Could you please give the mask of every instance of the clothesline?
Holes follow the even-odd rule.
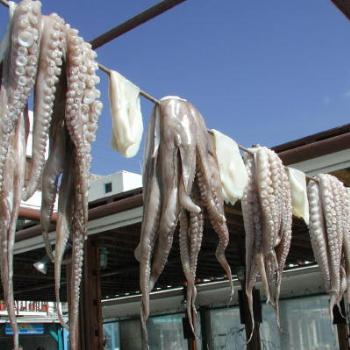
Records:
[[[140,95],[152,102],[156,104],[158,104],[160,100],[156,98],[150,94],[140,89]],[[101,71],[108,75],[111,73],[112,69],[109,68],[98,62],[98,66]],[[252,151],[245,147],[239,144],[238,145],[239,149],[246,153],[248,153],[252,155],[254,154]],[[1,4],[7,7],[9,7],[9,1],[7,0],[0,0]],[[313,181],[318,182],[318,180],[305,174],[306,178]]]
[[[154,103],[158,103],[159,101],[150,94],[142,90],[140,90],[140,95],[152,102]],[[98,64],[100,70],[108,75],[111,73],[112,69],[109,68],[99,63]],[[8,7],[9,7],[9,1],[7,0],[0,0],[0,3],[5,6]]]
[[[156,104],[160,101],[148,93],[142,90],[139,91],[140,95],[152,102]],[[99,63],[98,62],[99,69],[108,75],[110,75],[110,74],[112,70],[109,68]],[[1,1],[7,1],[5,0],[0,0]]]

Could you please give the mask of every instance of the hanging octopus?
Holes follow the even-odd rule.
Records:
[[[259,147],[250,150],[252,154],[245,154],[245,161],[249,179],[242,198],[242,209],[246,234],[245,238],[246,252],[246,277],[245,286],[252,323],[252,337],[254,326],[252,292],[256,282],[256,278],[259,273],[268,301],[276,310],[278,325],[279,323],[279,298],[282,275],[291,242],[292,211],[291,198],[291,192],[287,173],[281,161],[274,152],[264,147]]]
[[[140,287],[142,294],[141,318],[145,342],[148,345],[146,322],[149,315],[149,294],[164,269],[172,244],[175,230],[180,217],[180,245],[182,265],[187,282],[187,309],[192,328],[194,330],[192,316],[195,312],[194,303],[196,291],[194,285],[198,255],[202,238],[204,209],[219,238],[219,242],[216,252],[216,257],[224,269],[232,288],[232,281],[231,270],[225,256],[225,250],[229,241],[229,235],[224,214],[224,207],[221,190],[221,186],[217,163],[204,121],[199,112],[188,101],[175,97],[168,97],[161,100],[159,104],[155,107],[149,128],[145,152],[145,165],[143,175],[144,197],[144,210],[140,242],[135,252],[136,257],[140,263]]]
[[[2,46],[0,92],[0,219],[1,265],[1,276],[4,298],[8,313],[9,321],[13,330],[13,341],[15,350],[20,349],[14,302],[13,279],[13,256],[16,226],[21,200],[25,177],[26,147],[26,141],[28,125],[27,101],[35,82],[39,53],[39,47],[40,33],[39,28],[41,17],[41,5],[39,1],[23,0],[14,10],[14,5],[11,5],[12,18],[9,27],[8,33]]]
[[[320,174],[308,183],[308,195],[310,206],[310,222],[309,229],[314,256],[320,268],[323,279],[326,292],[330,295],[330,302],[329,309],[332,321],[333,319],[333,307],[338,304],[347,290],[347,299],[349,302],[349,268],[350,264],[349,253],[350,219],[349,220],[350,208],[350,202],[347,190],[344,186],[338,179],[331,175],[325,174]]]
[[[87,236],[88,204],[88,184],[91,159],[91,144],[95,138],[97,123],[102,107],[99,97],[96,56],[90,45],[78,36],[78,31],[72,28],[57,15],[40,16],[41,2],[30,0],[23,0],[11,13],[11,23],[7,34],[0,47],[1,70],[0,103],[0,211],[1,273],[5,301],[14,335],[14,350],[20,349],[14,307],[12,274],[14,237],[20,201],[31,197],[41,180],[42,196],[41,221],[45,245],[48,255],[55,264],[55,290],[59,320],[65,326],[60,307],[60,293],[61,267],[68,239],[72,240],[72,258],[69,315],[70,343],[73,350],[78,348],[78,305],[84,253],[84,241]],[[31,163],[26,167],[26,130],[28,130],[28,117],[25,107],[34,87],[33,155]],[[50,223],[57,194],[58,194],[58,218],[56,226],[56,243],[54,253],[49,238]],[[49,139],[49,156],[47,161],[44,156]],[[29,180],[25,183],[25,174]]]

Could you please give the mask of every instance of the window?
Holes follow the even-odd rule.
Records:
[[[211,344],[210,349],[231,350],[245,349],[246,345],[245,328],[240,322],[239,307],[234,307],[232,308],[226,308],[210,310],[210,314],[211,336]]]
[[[268,349],[284,349],[288,350],[297,349],[318,349],[325,350],[338,349],[337,332],[335,326],[331,325],[328,309],[329,299],[326,295],[282,300],[280,300],[280,309],[281,331],[278,330],[275,314],[271,306],[267,305],[263,305],[263,322],[260,328],[262,346]]]
[[[112,192],[112,184],[110,181],[109,183],[105,183],[105,193],[109,193]]]
[[[114,322],[112,323],[107,323],[103,325],[104,336],[106,341],[105,345],[105,349],[108,350],[120,350],[120,345],[119,328],[119,324],[118,322]]]

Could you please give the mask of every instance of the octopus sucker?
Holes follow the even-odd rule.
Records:
[[[61,69],[64,50],[63,20],[55,14],[48,16],[42,16],[40,52],[37,78],[36,80],[34,98],[34,119],[33,136],[33,154],[30,168],[28,170],[28,176],[29,180],[23,194],[23,199],[26,200],[31,197],[37,188],[42,172],[45,161],[45,155],[52,113],[55,99],[56,85],[61,74]]]
[[[187,298],[187,312],[194,332],[195,302],[196,295],[195,280],[198,256],[201,245],[203,230],[203,212],[207,214],[210,221],[219,238],[216,255],[230,282],[231,291],[233,291],[232,277],[230,267],[225,256],[225,250],[228,244],[229,236],[224,213],[224,206],[217,160],[203,119],[199,112],[187,101],[177,97],[165,97],[154,108],[146,141],[145,166],[143,174],[144,195],[144,208],[140,242],[135,251],[135,257],[140,261],[140,289],[142,293],[141,310],[141,317],[145,346],[149,346],[146,323],[149,316],[149,294],[164,269],[172,246],[174,233],[180,219],[180,252],[184,273],[188,283]]]

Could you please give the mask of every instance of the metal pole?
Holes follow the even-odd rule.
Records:
[[[133,17],[121,24],[100,35],[94,39],[90,41],[93,49],[96,49],[108,43],[118,37],[128,32],[146,22],[156,17],[172,8],[185,1],[186,0],[165,0],[151,7],[139,14]]]

